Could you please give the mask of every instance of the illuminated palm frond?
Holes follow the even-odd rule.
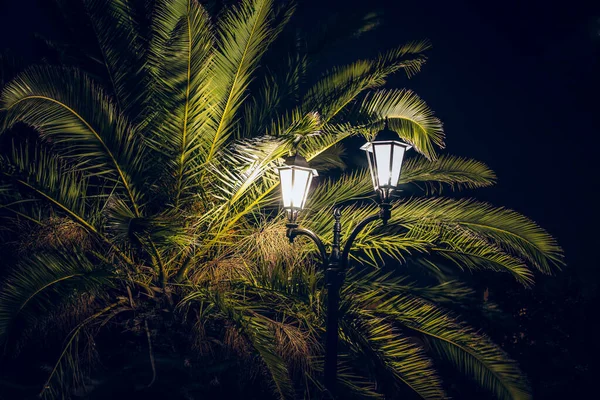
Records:
[[[460,234],[466,241],[472,237],[481,238],[489,241],[505,251],[525,260],[529,265],[546,274],[550,274],[563,264],[562,253],[554,238],[532,221],[517,212],[504,208],[494,207],[488,204],[469,200],[460,200],[443,198],[429,199],[420,199],[414,198],[401,203],[395,208],[392,222],[397,224],[414,232],[418,231],[430,233],[441,226],[453,233]]]
[[[210,67],[210,73],[213,77],[211,88],[211,94],[218,101],[212,105],[210,119],[210,130],[205,133],[206,142],[211,145],[206,149],[207,153],[203,159],[204,163],[210,163],[215,155],[233,132],[235,117],[245,98],[246,91],[261,57],[277,36],[277,30],[273,25],[273,4],[271,0],[244,0],[239,6],[233,7],[222,16],[217,26],[217,46],[213,62]]]
[[[4,158],[0,172],[12,185],[5,191],[0,192],[3,196],[3,204],[7,204],[14,200],[28,198],[32,196],[38,200],[47,199],[60,211],[64,212],[84,227],[93,226],[93,222],[86,217],[94,212],[87,203],[86,195],[88,190],[88,180],[80,173],[71,169],[55,155],[40,146],[15,145],[13,145],[12,153]]]
[[[351,309],[347,312],[341,325],[349,347],[355,353],[357,358],[364,358],[363,363],[368,363],[373,375],[381,377],[389,374],[399,385],[406,387],[422,399],[444,399],[445,395],[441,382],[433,366],[432,360],[428,357],[423,349],[401,333],[390,321],[385,318],[379,317],[366,310],[355,311]],[[398,392],[392,388],[386,388],[392,393]]]
[[[437,156],[435,149],[444,147],[444,136],[441,122],[423,100],[410,90],[383,89],[368,94],[359,107],[359,112],[381,120],[387,118],[390,129],[397,131],[401,138],[414,145],[415,149],[429,159],[435,160]],[[380,129],[384,126],[380,123],[373,127]]]
[[[44,138],[53,143],[63,156],[73,160],[78,170],[84,170],[89,174],[96,174],[119,184],[122,188],[136,214],[139,215],[142,201],[141,175],[144,171],[144,146],[140,138],[100,88],[82,73],[76,70],[47,66],[29,68],[4,88],[0,100],[2,107],[6,109],[6,116],[4,129],[12,127],[16,122],[23,122],[37,130]]]
[[[260,134],[266,133],[277,134],[269,130],[271,121],[278,119],[279,115],[288,103],[295,104],[298,100],[301,82],[302,78],[306,72],[307,66],[307,55],[296,54],[288,56],[287,62],[281,77],[275,73],[270,71],[265,72],[261,84],[252,97],[245,105],[244,110],[244,125],[240,128],[244,129],[242,137],[250,137]]]
[[[440,193],[445,184],[452,190],[472,189],[490,186],[494,184],[496,180],[496,175],[483,163],[475,160],[458,157],[444,155],[439,157],[436,161],[431,161],[421,158],[409,158],[403,163],[400,184],[414,184],[418,186],[422,185],[426,192],[433,194]]]
[[[528,398],[527,383],[515,362],[511,361],[506,354],[486,337],[458,320],[454,315],[436,305],[417,296],[407,293],[404,288],[385,285],[371,288],[368,281],[361,280],[353,285],[356,290],[353,291],[354,298],[359,307],[367,310],[374,315],[392,321],[402,327],[404,332],[416,335],[429,344],[435,356],[449,361],[465,374],[499,398]]]
[[[325,121],[329,121],[345,109],[362,93],[366,90],[380,87],[384,85],[389,75],[404,68],[409,76],[419,70],[426,58],[421,54],[430,47],[428,41],[410,43],[380,55],[375,60],[360,60],[343,67],[338,67],[324,74],[324,77],[308,90],[304,100],[306,111],[317,110],[323,115]]]
[[[149,138],[152,146],[160,153],[165,155],[172,186],[169,188],[175,205],[183,198],[187,199],[199,190],[199,177],[201,160],[206,158],[209,145],[205,134],[210,116],[210,106],[212,99],[209,86],[212,78],[209,68],[214,51],[214,30],[207,12],[194,0],[166,0],[157,2],[153,18],[152,31],[153,35],[150,43],[149,58],[150,72],[152,76],[152,90],[155,102],[156,114],[152,122],[152,133]]]
[[[486,336],[459,322],[451,315],[426,303],[411,299],[412,300],[395,303],[388,310],[395,319],[413,331],[422,335],[431,346],[437,355],[449,361],[463,373],[500,399],[516,399],[529,398],[529,391],[527,383],[517,365],[498,347],[491,342]]]

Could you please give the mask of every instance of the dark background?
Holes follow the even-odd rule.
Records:
[[[515,317],[520,335],[516,337],[495,337],[522,366],[532,382],[536,398],[576,399],[592,397],[599,346],[596,338],[600,333],[598,321],[598,263],[595,256],[597,223],[596,200],[600,93],[600,6],[598,2],[494,1],[413,1],[373,0],[361,3],[341,0],[300,0],[298,17],[315,26],[359,16],[376,9],[382,26],[358,39],[355,49],[358,55],[391,48],[409,40],[428,38],[433,43],[428,62],[420,74],[408,81],[400,75],[391,80],[390,85],[411,88],[423,98],[444,122],[447,139],[447,152],[484,161],[498,174],[498,186],[476,192],[477,198],[514,209],[527,215],[554,235],[565,250],[567,267],[554,277],[539,277],[535,289],[527,290],[503,281],[491,289],[494,300]],[[0,51],[7,55],[7,49],[24,60],[36,58],[37,40],[33,32],[52,32],[54,22],[37,0],[0,0]],[[356,54],[333,54],[332,58],[353,59]]]

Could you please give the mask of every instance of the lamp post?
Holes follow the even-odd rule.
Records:
[[[381,219],[385,225],[391,216],[391,195],[398,185],[405,152],[412,147],[401,141],[397,133],[389,129],[386,121],[385,128],[376,135],[375,139],[360,148],[366,152],[374,189],[378,193],[380,209],[378,213],[364,219],[353,229],[342,248],[341,239],[341,213],[339,208],[334,209],[333,241],[329,255],[322,240],[312,231],[298,226],[297,221],[298,213],[304,208],[312,179],[318,175],[316,170],[310,168],[305,158],[297,154],[286,159],[285,166],[278,167],[284,208],[287,214],[287,236],[291,243],[298,236],[307,236],[315,243],[319,251],[322,264],[325,269],[325,276],[327,292],[326,329],[326,346],[324,381],[325,387],[331,397],[336,398],[338,328],[340,291],[344,278],[345,271],[348,265],[349,253],[353,243],[360,231],[370,223]]]

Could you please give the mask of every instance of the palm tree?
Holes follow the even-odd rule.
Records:
[[[49,343],[62,343],[41,390],[44,396],[64,396],[90,386],[90,371],[98,370],[97,353],[112,347],[94,344],[108,330],[113,338],[143,337],[152,383],[160,381],[160,358],[171,354],[190,364],[233,358],[248,381],[267,383],[277,398],[320,397],[324,330],[323,278],[310,243],[287,243],[284,216],[279,212],[276,167],[301,138],[300,152],[322,171],[334,171],[315,188],[301,222],[329,240],[330,208],[342,205],[345,227],[375,211],[366,170],[339,174],[345,138],[370,135],[382,127],[383,119],[419,152],[403,167],[403,191],[394,203],[392,220],[385,226],[373,226],[358,237],[342,298],[340,383],[349,398],[404,392],[430,400],[447,396],[435,362],[445,362],[499,399],[528,398],[527,382],[515,363],[485,335],[466,324],[452,308],[473,292],[458,280],[462,272],[480,270],[508,273],[524,287],[533,284],[535,270],[548,275],[562,264],[561,249],[542,228],[518,213],[473,200],[439,196],[442,187],[453,189],[486,187],[495,182],[494,172],[480,162],[436,153],[444,146],[442,124],[413,91],[383,88],[387,77],[396,72],[417,73],[425,61],[426,42],[416,42],[316,74],[303,46],[291,46],[290,55],[270,68],[260,62],[291,19],[294,8],[271,0],[244,0],[222,12],[216,22],[196,0],[158,0],[149,12],[122,0],[84,2],[108,74],[105,88],[80,68],[46,65],[29,67],[3,88],[0,100],[4,137],[13,139],[1,155],[0,187],[3,246],[17,253],[18,262],[2,277],[0,297],[0,337],[6,363],[28,347]],[[33,128],[36,134],[22,138],[23,125]],[[149,28],[141,21],[150,14]]]

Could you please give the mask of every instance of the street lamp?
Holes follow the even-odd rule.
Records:
[[[413,147],[400,141],[397,133],[389,129],[386,121],[384,129],[379,132],[373,141],[364,144],[360,149],[366,151],[369,165],[370,172],[372,177],[374,188],[378,193],[382,203],[389,203],[392,192],[397,189],[400,176],[403,159],[406,151]]]
[[[298,155],[287,158],[284,166],[278,167],[284,208],[288,216],[287,235],[291,243],[298,236],[306,236],[313,240],[319,251],[322,263],[326,270],[327,304],[326,327],[326,349],[324,379],[325,387],[332,397],[336,397],[338,325],[340,290],[343,283],[345,270],[348,264],[350,250],[355,239],[362,229],[370,223],[380,219],[385,225],[391,216],[391,195],[398,186],[404,154],[411,146],[401,141],[397,133],[389,129],[386,121],[385,128],[377,134],[374,140],[365,144],[361,149],[366,151],[374,187],[379,196],[379,213],[365,218],[353,229],[342,250],[341,243],[341,213],[339,208],[334,209],[333,241],[329,255],[323,242],[314,232],[304,228],[299,228],[296,222],[298,214],[304,207],[313,177],[318,175],[316,170],[310,168],[305,158]]]
[[[288,220],[295,221],[300,210],[304,208],[308,193],[313,177],[318,176],[317,170],[310,168],[305,158],[297,154],[286,159],[284,166],[278,168],[282,191],[283,205],[287,212]]]

